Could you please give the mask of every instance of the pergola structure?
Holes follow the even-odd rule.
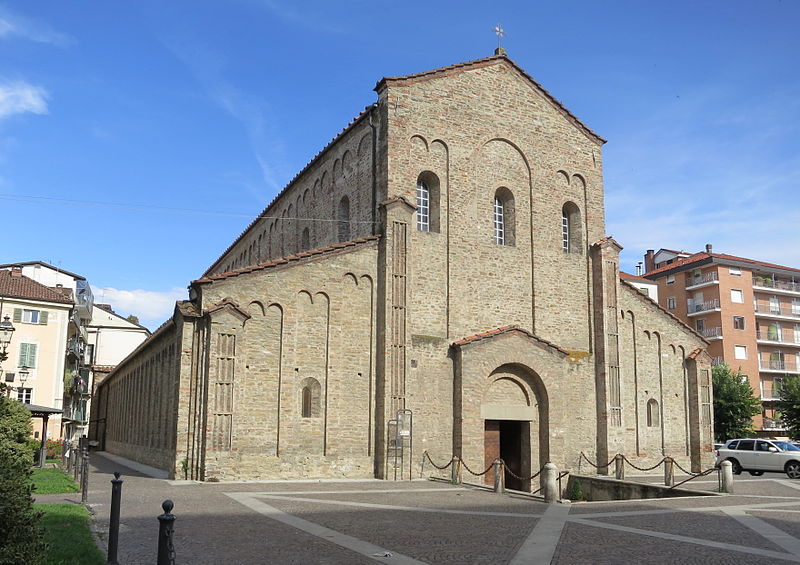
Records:
[[[42,428],[40,454],[38,466],[41,468],[44,467],[46,456],[46,445],[48,420],[51,415],[63,413],[61,409],[29,404],[23,404],[31,413],[31,418],[42,418],[43,422]]]

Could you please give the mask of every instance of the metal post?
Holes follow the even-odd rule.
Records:
[[[664,484],[667,486],[673,486],[674,482],[674,461],[671,457],[667,456],[664,461]]]
[[[495,459],[494,463],[494,492],[498,494],[503,494],[504,490],[504,462],[500,459]]]
[[[621,454],[616,454],[614,458],[615,466],[615,478],[619,480],[624,480],[625,476],[624,469],[624,456]]]
[[[108,550],[107,563],[113,565],[118,565],[117,556],[120,519],[120,509],[122,485],[124,481],[120,477],[120,472],[114,472],[114,479],[111,480],[112,486],[112,491],[110,517],[110,523],[108,545]]]
[[[721,463],[722,475],[722,491],[732,495],[734,491],[733,481],[734,481],[731,462],[726,460]]]
[[[174,522],[177,518],[171,512],[174,506],[172,500],[166,500],[161,504],[165,514],[158,516],[159,524],[158,554],[157,559],[157,565],[173,565],[175,561],[175,554],[173,544],[173,534]]]
[[[460,460],[459,460],[458,456],[454,455],[451,461],[451,480],[452,484],[460,484],[459,475],[459,464]]]
[[[78,448],[75,444],[75,442],[72,442],[71,457],[73,469],[73,477],[76,482],[78,482],[79,468],[79,452]]]
[[[87,501],[88,496],[89,474],[88,470],[89,464],[89,453],[88,448],[84,448],[82,452],[82,465],[81,496],[81,501],[84,505]]]
[[[557,479],[559,472],[557,467],[555,464],[548,462],[544,467],[542,472],[543,478],[543,489],[544,499],[546,503],[555,503],[558,499],[560,495],[557,485]]]

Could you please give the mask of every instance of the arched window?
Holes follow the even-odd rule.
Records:
[[[310,237],[309,230],[307,227],[303,229],[301,237],[301,250],[310,250]]]
[[[647,403],[647,412],[646,410],[647,426],[650,427],[656,427],[660,426],[660,419],[659,406],[658,402],[654,399],[649,399]]]
[[[343,196],[340,201],[337,214],[338,226],[338,242],[345,242],[350,240],[350,208],[348,196]]]
[[[319,381],[313,378],[307,378],[302,380],[300,384],[301,388],[300,399],[300,412],[302,418],[319,418],[321,415],[321,387]]]
[[[440,186],[438,176],[428,171],[424,171],[419,177],[417,183],[416,201],[417,207],[417,227],[418,231],[435,232],[440,232],[439,221],[439,202]]]
[[[572,202],[566,202],[562,207],[561,230],[561,236],[562,248],[565,253],[583,253],[582,240],[582,227],[579,208]]]
[[[513,194],[506,187],[499,187],[495,193],[493,210],[494,238],[495,243],[499,245],[507,245],[511,246],[515,245],[515,211]]]

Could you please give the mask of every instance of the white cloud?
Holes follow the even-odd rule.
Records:
[[[59,46],[66,46],[75,42],[74,38],[68,35],[53,30],[50,26],[45,23],[39,22],[14,14],[9,13],[7,10],[0,9],[0,38],[10,38],[15,36],[24,38],[32,41]]]
[[[141,324],[152,330],[156,329],[162,323],[172,315],[176,301],[187,299],[187,289],[175,287],[167,291],[152,291],[139,289],[133,290],[124,290],[111,287],[102,288],[93,286],[92,289],[96,303],[109,303],[116,313],[125,316],[132,314],[138,317]]]
[[[47,97],[49,96],[44,88],[19,81],[4,84],[0,83],[0,119],[16,114],[26,113],[43,114],[48,114]]]

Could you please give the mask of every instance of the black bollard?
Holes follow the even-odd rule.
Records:
[[[175,554],[173,544],[173,529],[176,518],[171,512],[174,506],[172,500],[165,500],[162,504],[162,509],[164,510],[164,514],[158,516],[159,524],[158,554],[157,559],[157,565],[174,565],[175,561]]]
[[[82,460],[81,495],[81,501],[84,505],[87,501],[88,497],[88,489],[89,479],[88,475],[89,459],[89,452],[87,447],[82,450]]]
[[[120,509],[122,485],[124,481],[120,477],[120,473],[115,471],[114,477],[111,481],[112,485],[112,491],[108,545],[108,550],[107,563],[113,565],[118,565],[117,557],[120,520]]]

